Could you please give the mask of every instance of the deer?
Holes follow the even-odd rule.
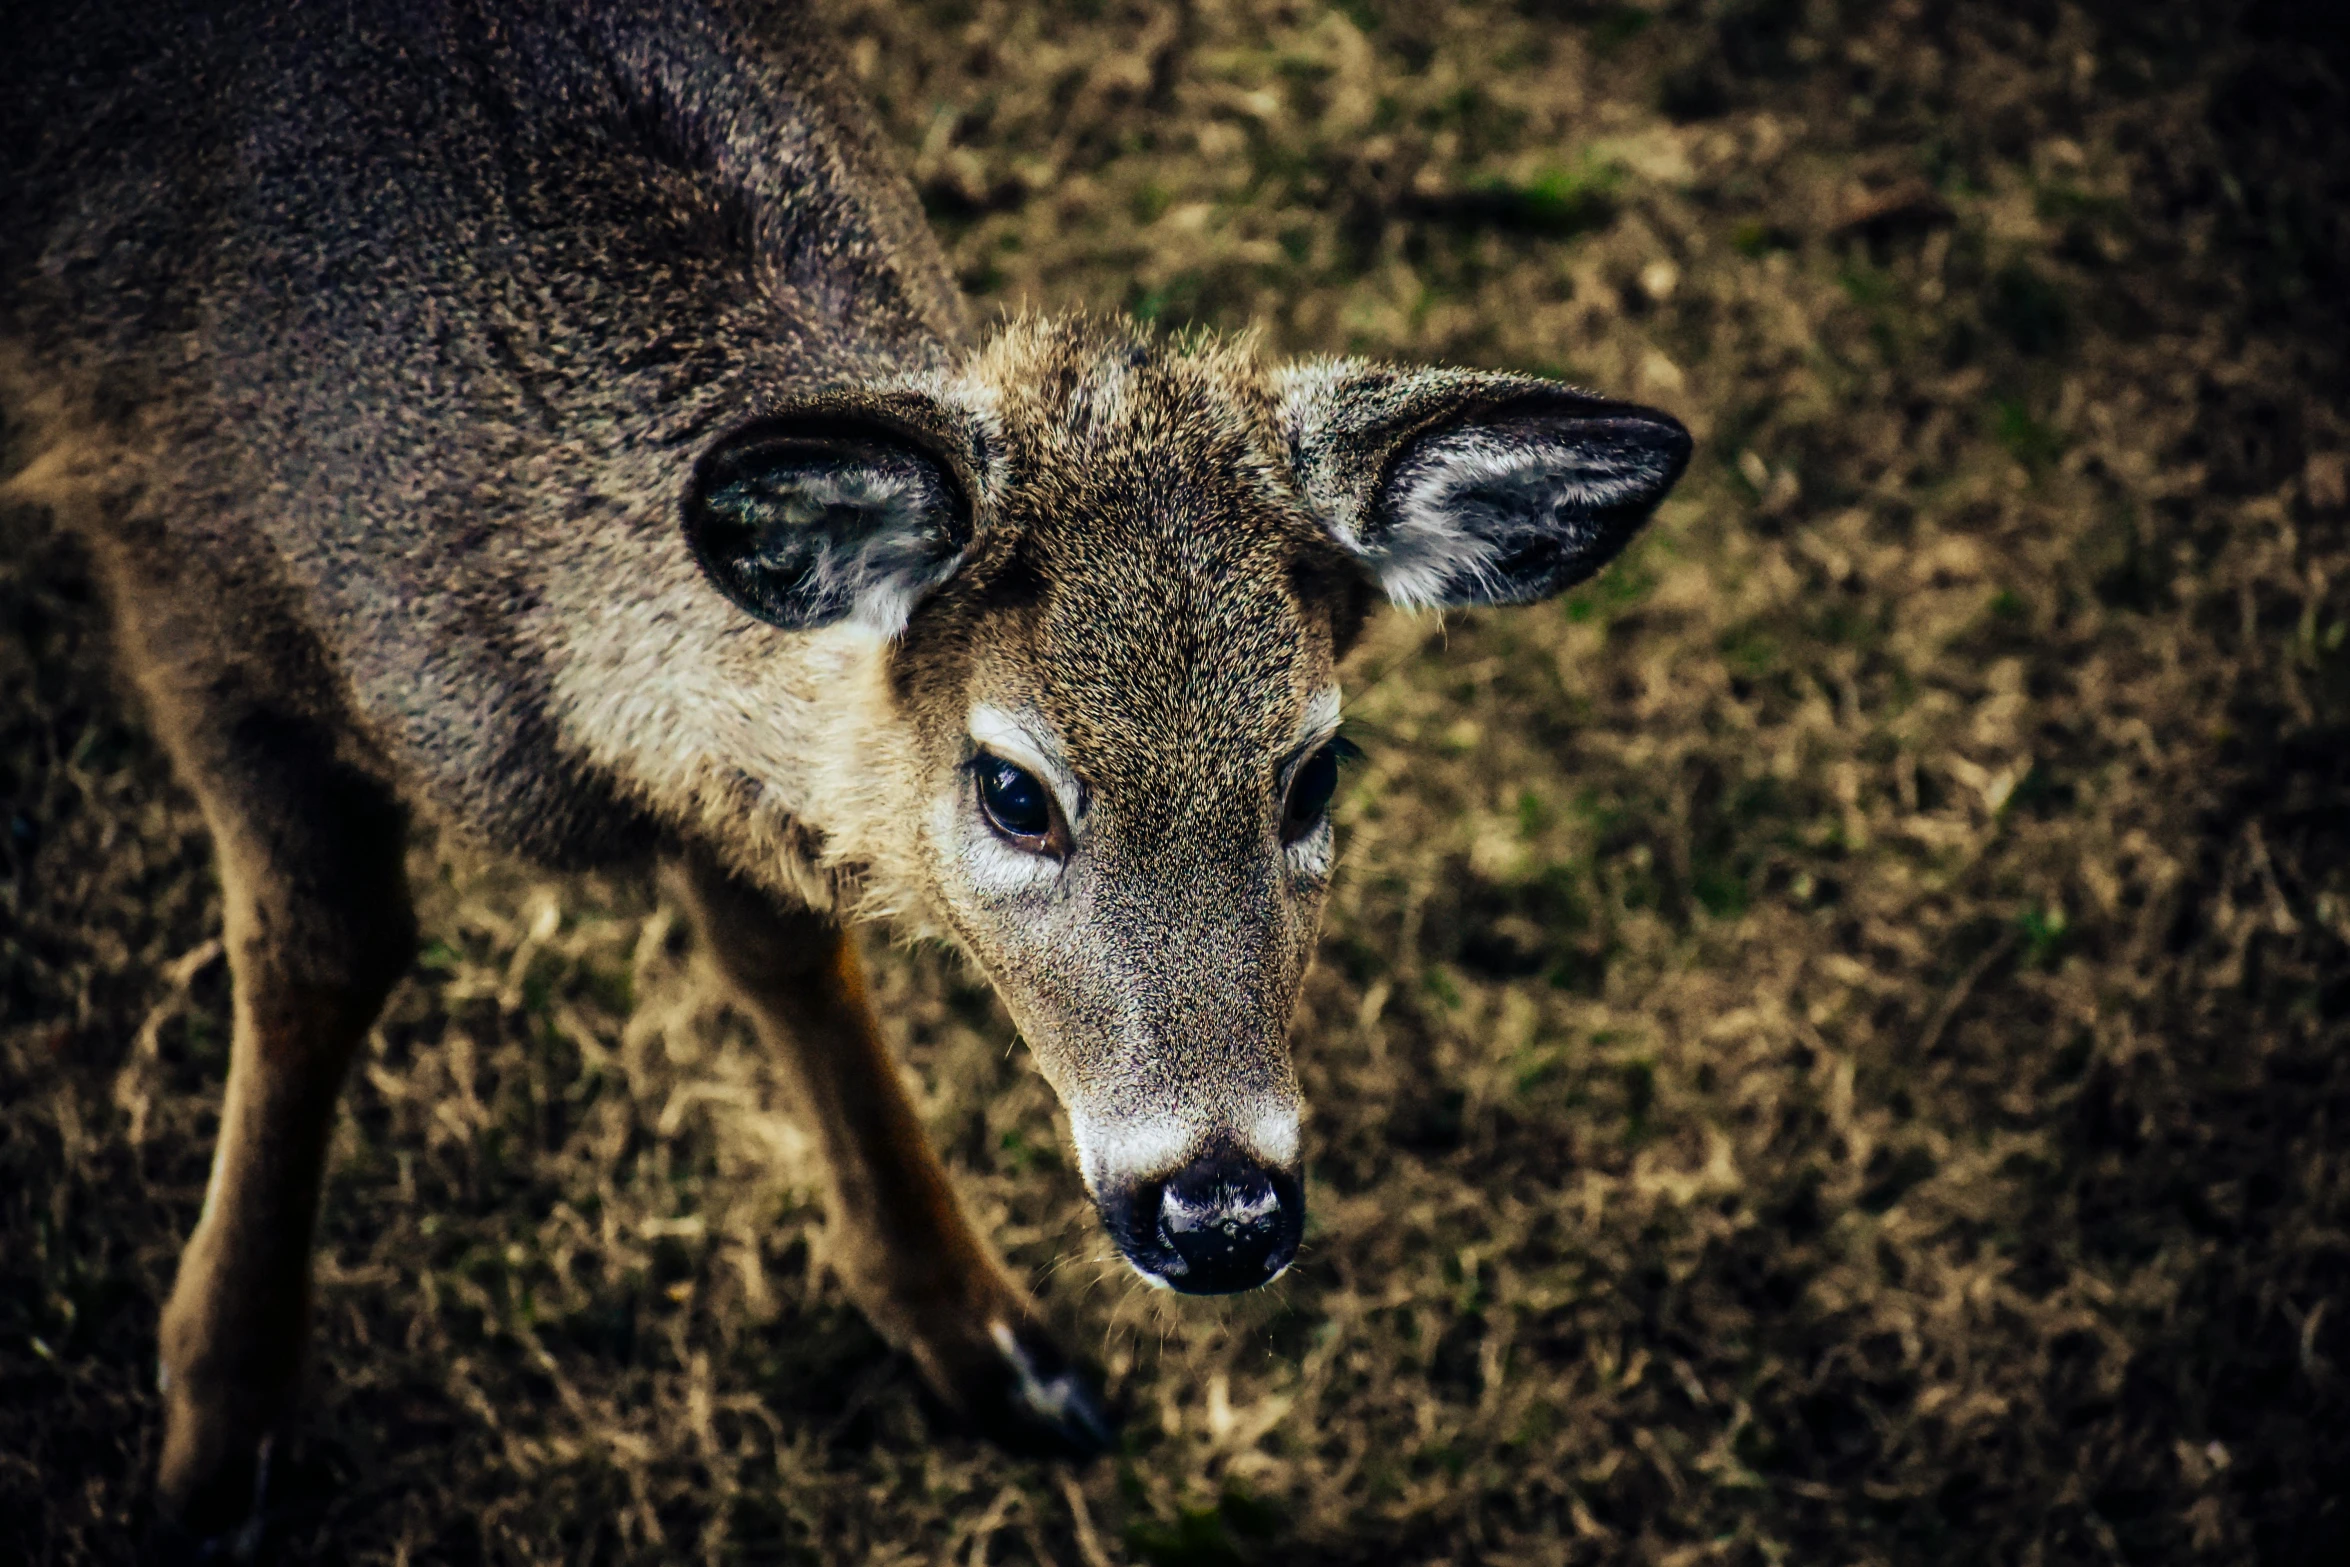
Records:
[[[752,1021],[824,1158],[828,1266],[949,1409],[990,1435],[1094,1453],[1115,1434],[1103,1391],[963,1214],[873,1013],[852,934],[867,919],[950,944],[987,979],[1063,1110],[1075,1168],[1117,1253],[1149,1284],[1196,1295],[1261,1287],[1296,1259],[1305,1215],[1303,1105],[1288,1032],[1333,870],[1343,661],[1381,600],[1417,613],[1538,602],[1590,576],[1626,544],[1685,469],[1691,439],[1671,415],[1528,374],[1269,355],[1259,337],[1166,332],[1121,316],[1021,313],[979,326],[911,187],[808,4],[781,0],[357,0],[160,7],[88,0],[27,7],[0,69],[0,393],[18,452],[6,486],[82,539],[110,611],[122,670],[214,842],[233,995],[230,1058],[209,1185],[160,1319],[157,1517],[171,1538],[217,1553],[265,1509],[270,1455],[296,1413],[321,1175],[344,1072],[419,944],[404,858],[420,829],[558,870],[659,865],[729,1001]]]

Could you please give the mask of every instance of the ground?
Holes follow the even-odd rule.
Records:
[[[427,946],[353,1075],[320,1235],[316,1391],[281,1533],[293,1561],[1276,1563],[2299,1563],[2350,1558],[2350,414],[2344,407],[2350,148],[2344,60],[2292,6],[1667,0],[1651,4],[1064,0],[841,0],[848,47],[983,310],[1088,305],[1265,336],[1273,347],[1536,369],[1678,410],[1699,437],[1691,474],[1629,557],[1563,602],[1527,610],[1381,621],[1351,670],[1350,722],[1369,755],[1342,788],[1339,886],[1298,1024],[1314,1220],[1301,1264],[1273,1290],[1220,1304],[1151,1296],[1112,1262],[1064,1155],[1058,1114],[981,980],[945,955],[868,941],[890,1026],[969,1203],[1130,1411],[1121,1453],[1083,1469],[1008,1457],[954,1430],[826,1279],[807,1147],[744,1028],[708,1003],[679,924],[649,885],[549,879],[419,842]],[[43,1564],[127,1559],[157,1438],[153,1317],[199,1200],[224,1051],[217,895],[199,825],[104,666],[104,620],[76,551],[21,509],[0,531],[0,1558]]]

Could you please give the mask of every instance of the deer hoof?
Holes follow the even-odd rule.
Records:
[[[267,1561],[262,1517],[257,1513],[235,1528],[204,1535],[176,1521],[160,1520],[151,1526],[140,1559],[148,1567],[226,1567],[230,1564],[253,1564]]]
[[[255,1564],[270,1559],[266,1502],[271,1486],[271,1465],[276,1443],[273,1437],[263,1437],[248,1460],[229,1464],[191,1496],[182,1494],[178,1505],[168,1507],[149,1529],[141,1559],[152,1567],[195,1567],[199,1564]]]
[[[1088,1459],[1110,1452],[1116,1444],[1116,1420],[1104,1397],[1097,1372],[1071,1361],[1042,1329],[1030,1323],[999,1320],[988,1323],[988,1335],[996,1354],[958,1402],[982,1435],[1015,1452],[1071,1459]]]

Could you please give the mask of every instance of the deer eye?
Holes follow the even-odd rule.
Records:
[[[1018,846],[1035,853],[1052,850],[1057,822],[1050,795],[1040,781],[1027,771],[992,754],[982,753],[973,764],[979,800],[984,814],[997,831]]]
[[[1298,766],[1292,779],[1283,812],[1282,835],[1283,844],[1295,844],[1316,830],[1323,823],[1337,784],[1340,764],[1358,753],[1350,743],[1340,737],[1324,745]]]

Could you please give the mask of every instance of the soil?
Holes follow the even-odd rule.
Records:
[[[427,945],[352,1076],[319,1238],[315,1391],[275,1532],[288,1561],[1284,1563],[2312,1563],[2350,1558],[2350,331],[2350,70],[2311,6],[1799,1],[1352,0],[839,3],[847,46],[983,309],[1121,308],[1175,327],[1261,331],[1274,348],[1535,369],[1674,408],[1699,437],[1690,476],[1625,560],[1554,605],[1379,623],[1351,671],[1350,724],[1369,756],[1341,786],[1339,884],[1299,1024],[1314,1220],[1303,1261],[1273,1289],[1220,1304],[1154,1296],[1112,1260],[1066,1159],[1056,1109],[982,981],[945,955],[868,942],[888,1020],[969,1204],[1128,1410],[1120,1454],[1079,1469],[1008,1456],[955,1429],[827,1279],[811,1154],[744,1027],[711,1004],[677,922],[648,885],[545,877],[418,842]],[[130,1560],[157,1438],[153,1317],[200,1199],[226,1044],[218,901],[201,827],[115,683],[85,565],[43,516],[0,518],[0,1558],[32,1564]]]

